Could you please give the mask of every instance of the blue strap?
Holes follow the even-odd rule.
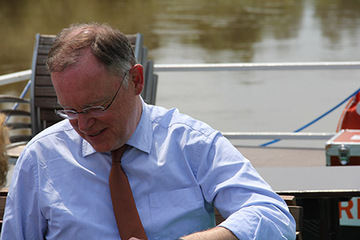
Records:
[[[356,95],[356,94],[360,92],[360,88],[353,93],[341,102],[334,107],[317,118],[305,125],[294,131],[292,132],[299,132],[313,124],[321,119],[327,115],[332,112],[345,103],[350,99]],[[281,140],[282,139],[276,139],[269,142],[265,143],[259,146],[261,147],[265,147],[269,145],[277,142]]]

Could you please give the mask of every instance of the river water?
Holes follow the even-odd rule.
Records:
[[[193,1],[187,0],[172,1],[168,0],[76,0],[49,1],[45,0],[19,0],[15,1],[0,1],[0,33],[2,41],[0,45],[0,75],[30,68],[35,34],[40,33],[55,34],[62,28],[74,22],[106,22],[117,27],[125,33],[141,32],[144,36],[146,45],[149,49],[149,57],[157,64],[200,63],[252,63],[342,61],[358,61],[360,57],[360,1],[356,0],[202,0]],[[332,108],[360,87],[359,70],[316,70],[292,71],[234,71],[212,72],[175,72],[171,73],[159,72],[159,81],[156,104],[168,107],[178,107],[180,111],[202,120],[222,131],[238,131],[242,132],[255,131],[294,131]],[[303,131],[318,132],[334,132],[343,106]],[[20,94],[25,82],[1,87],[0,94]],[[308,141],[303,145],[323,147],[325,141],[313,143]]]

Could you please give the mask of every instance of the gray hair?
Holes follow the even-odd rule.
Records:
[[[76,24],[64,29],[57,35],[48,55],[48,58],[46,62],[47,67],[50,72],[60,72],[72,65],[75,65],[78,58],[86,48],[90,48],[92,53],[99,61],[103,63],[107,70],[114,75],[122,76],[128,70],[136,63],[132,47],[127,37],[120,31],[106,24],[91,23],[89,24]],[[126,86],[127,81],[124,82]]]

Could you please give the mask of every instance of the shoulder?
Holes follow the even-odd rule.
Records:
[[[200,120],[195,119],[188,115],[181,113],[177,108],[167,109],[162,107],[156,106],[150,106],[149,109],[150,116],[150,120],[155,128],[153,129],[160,128],[171,130],[191,132],[196,133],[205,137],[208,137],[219,132],[214,129],[206,123]]]
[[[81,138],[71,126],[68,120],[64,120],[51,126],[47,128],[32,138],[27,144],[19,159],[24,158],[32,158],[36,156],[36,159],[40,160],[43,156],[44,157],[56,156],[56,153],[64,150],[61,149],[75,149],[77,145],[82,143]]]
[[[30,145],[41,142],[51,142],[57,139],[57,137],[60,138],[65,139],[70,138],[68,139],[76,138],[76,136],[78,136],[73,128],[70,124],[68,120],[63,120],[45,129],[32,138],[28,145]]]

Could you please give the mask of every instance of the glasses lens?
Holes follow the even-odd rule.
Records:
[[[94,106],[96,107],[92,107],[84,109],[82,112],[90,115],[96,117],[103,116],[105,113],[106,112],[104,107],[100,106]]]
[[[68,119],[72,119],[77,118],[77,113],[69,110],[59,110],[55,111],[57,115],[59,115],[61,117]]]
[[[65,111],[65,113],[68,119],[76,119],[78,116],[79,115],[75,112],[69,111]]]

